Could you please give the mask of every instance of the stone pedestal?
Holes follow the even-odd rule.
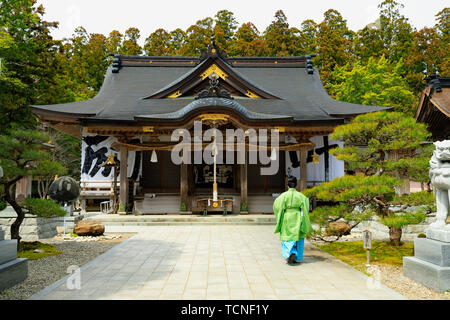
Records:
[[[21,258],[17,258],[17,240],[4,240],[4,232],[0,227],[0,291],[5,290],[25,280],[27,276],[28,272],[28,259]]]
[[[430,288],[439,292],[444,292],[450,289],[450,231],[430,230],[427,233],[427,238],[415,238],[414,245],[415,257],[403,257],[403,271],[405,276],[417,281]],[[438,239],[440,240],[431,239],[430,236]]]

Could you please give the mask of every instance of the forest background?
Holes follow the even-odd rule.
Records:
[[[157,29],[149,35],[141,35],[139,29],[131,27],[124,31],[113,30],[107,35],[91,33],[81,26],[74,30],[72,37],[61,40],[52,39],[51,32],[60,23],[44,21],[45,8],[34,0],[0,0],[0,134],[4,134],[7,130],[21,128],[35,128],[40,125],[30,111],[30,105],[65,103],[89,99],[95,96],[101,87],[107,69],[112,62],[111,54],[162,56],[199,56],[214,39],[220,48],[230,56],[298,56],[310,54],[318,54],[313,60],[314,66],[318,68],[323,83],[330,96],[338,100],[369,105],[389,106],[408,115],[414,115],[421,91],[426,83],[425,78],[434,72],[442,76],[449,76],[449,50],[450,8],[444,8],[436,13],[434,27],[416,30],[402,13],[403,4],[392,0],[386,0],[379,3],[379,18],[359,31],[349,30],[346,19],[336,10],[332,9],[325,12],[322,21],[307,20],[290,24],[283,10],[275,12],[272,23],[263,30],[258,30],[252,22],[238,24],[232,12],[225,10],[218,11],[214,17],[206,17],[184,30],[179,28],[172,30]],[[68,169],[69,175],[79,179],[80,140],[46,128],[57,148],[53,158]],[[144,46],[139,45],[141,37],[145,37]]]

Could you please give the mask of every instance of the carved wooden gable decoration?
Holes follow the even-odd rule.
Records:
[[[170,98],[174,99],[182,97],[194,97],[204,90],[207,90],[210,86],[210,78],[217,78],[219,82],[219,86],[229,92],[234,97],[239,97],[255,99],[281,99],[247,79],[232,67],[225,53],[220,50],[214,42],[208,47],[208,51],[203,53],[200,59],[200,63],[190,71],[162,89],[144,98],[145,99],[161,99]]]

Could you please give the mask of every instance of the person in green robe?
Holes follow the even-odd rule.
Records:
[[[303,259],[303,254],[304,240],[305,236],[313,231],[309,217],[309,199],[304,195],[296,190],[297,180],[294,176],[288,179],[288,185],[289,189],[276,198],[274,202],[273,208],[277,223],[275,229],[275,233],[280,233],[280,238],[282,246],[282,256],[287,259],[288,265],[294,265]]]

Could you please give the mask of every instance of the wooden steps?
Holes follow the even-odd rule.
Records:
[[[134,209],[136,214],[141,215],[165,214],[176,213],[180,212],[180,196],[177,194],[154,194],[157,196],[152,198],[152,194],[145,194],[144,199],[135,201],[135,207]]]
[[[273,198],[272,194],[262,194],[260,195],[248,195],[248,207],[249,213],[274,214],[273,213],[273,203],[275,199],[276,198]]]

